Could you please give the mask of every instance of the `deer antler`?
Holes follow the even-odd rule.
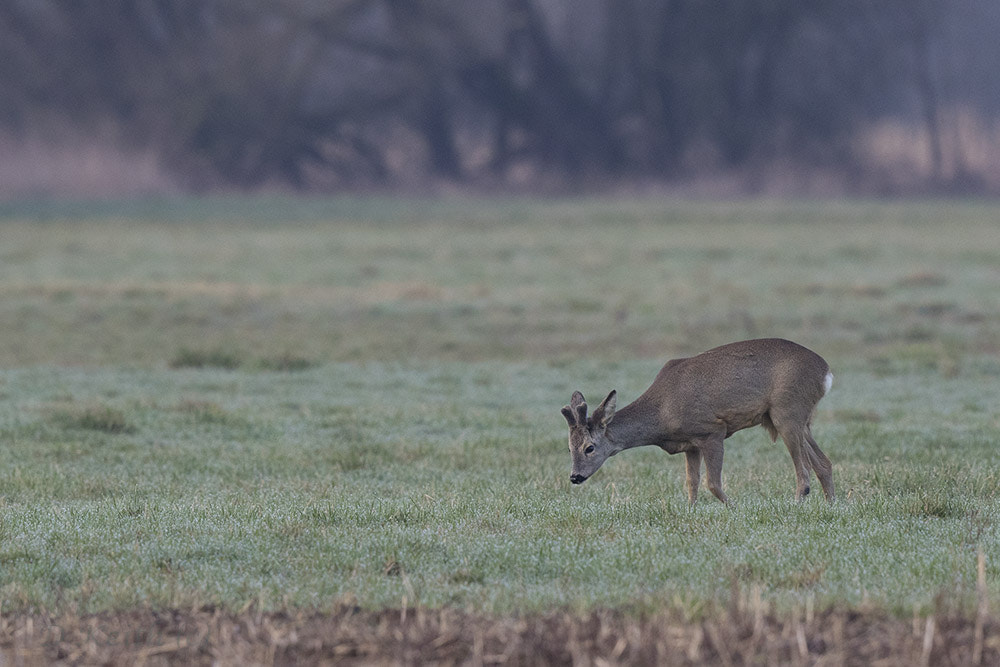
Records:
[[[575,391],[571,398],[570,404],[562,408],[561,412],[570,426],[585,425],[587,418],[587,405],[583,395],[580,391]]]

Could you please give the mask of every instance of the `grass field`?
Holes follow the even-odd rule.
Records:
[[[0,610],[4,615],[122,613],[137,609],[217,609],[309,614],[340,609],[456,609],[475,614],[672,614],[684,619],[711,619],[736,601],[785,614],[804,609],[870,610],[893,617],[947,613],[968,617],[1000,597],[1000,205],[956,202],[866,203],[807,202],[298,200],[276,199],[188,200],[98,205],[55,203],[0,207]],[[772,335],[795,339],[827,357],[837,376],[832,391],[820,404],[813,431],[833,461],[839,501],[793,503],[794,477],[786,450],[757,428],[728,439],[723,484],[736,505],[725,508],[704,491],[693,510],[685,505],[683,458],[637,449],[614,459],[582,487],[571,487],[562,407],[576,388],[595,401],[615,387],[623,405],[644,390],[664,361],[733,340]]]

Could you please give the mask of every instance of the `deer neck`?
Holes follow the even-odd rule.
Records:
[[[612,421],[607,427],[606,436],[614,446],[613,454],[636,447],[658,444],[662,437],[657,418],[657,411],[637,402],[632,403],[616,412]]]

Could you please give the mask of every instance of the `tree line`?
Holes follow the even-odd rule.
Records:
[[[10,132],[57,119],[82,130],[112,122],[125,142],[154,148],[165,164],[192,183],[247,188],[276,182],[307,189],[402,183],[417,174],[462,183],[498,184],[546,173],[571,184],[623,178],[674,178],[696,169],[747,168],[780,160],[850,173],[868,173],[856,146],[865,129],[892,118],[914,129],[922,143],[927,180],[937,184],[974,183],[979,177],[952,139],[951,110],[964,108],[990,126],[1000,106],[998,81],[1000,10],[995,3],[967,0],[753,0],[729,3],[682,0],[141,0],[119,3],[68,0],[11,0],[0,5],[0,124]]]

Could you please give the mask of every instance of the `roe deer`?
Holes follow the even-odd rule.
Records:
[[[728,499],[721,487],[724,439],[742,429],[762,424],[774,442],[779,434],[789,450],[797,478],[796,499],[801,500],[809,493],[810,471],[814,469],[828,501],[835,499],[831,463],[811,435],[810,423],[815,407],[831,386],[833,376],[826,361],[811,350],[787,340],[773,338],[736,342],[718,347],[693,357],[671,360],[663,366],[652,384],[638,399],[616,412],[616,391],[612,391],[588,418],[585,397],[578,391],[573,394],[570,404],[561,410],[569,426],[569,447],[572,457],[571,483],[580,484],[596,472],[608,457],[630,448],[655,444],[671,455],[683,451],[686,456],[686,481],[689,503],[696,502],[702,459],[705,463],[708,489],[724,504]]]

